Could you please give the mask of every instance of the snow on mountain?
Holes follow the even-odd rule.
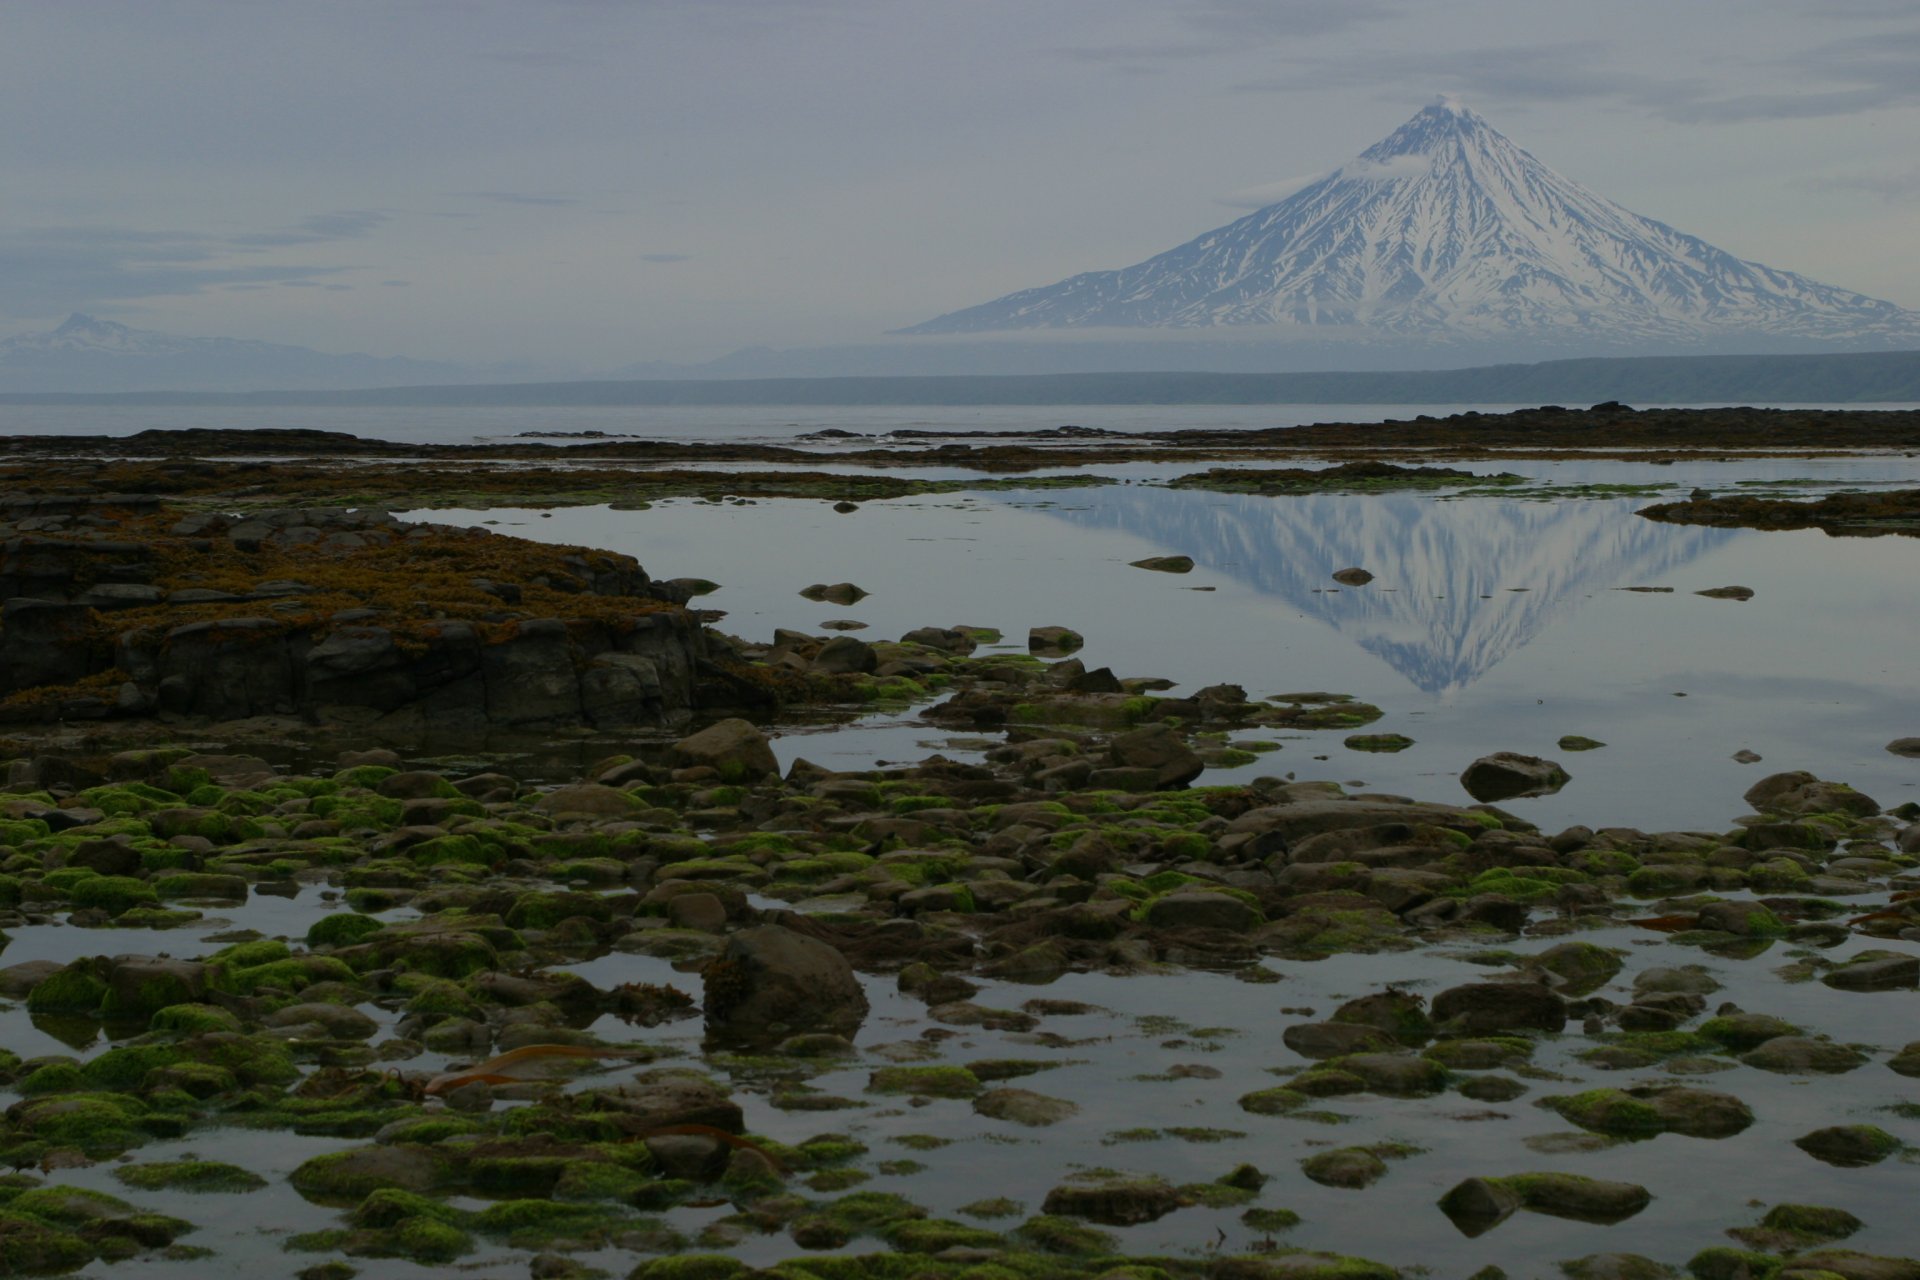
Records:
[[[1461,104],[1443,96],[1346,166],[1265,208],[1129,268],[1081,274],[1047,287],[1025,290],[899,331],[906,334],[952,334],[1039,328],[1276,326],[1310,335],[1340,330],[1391,339],[1444,337],[1471,341],[1514,336],[1637,343],[1750,335],[1879,345],[1920,341],[1920,312],[1746,260],[1613,203],[1553,171]]]
[[[75,313],[53,330],[25,333],[0,342],[0,392],[106,392],[176,390],[212,391],[340,389],[412,383],[474,383],[529,376],[542,372],[529,366],[472,366],[355,354],[335,355],[301,347],[246,339],[181,337],[140,329]]]

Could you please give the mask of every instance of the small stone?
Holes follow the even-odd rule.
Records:
[[[1696,595],[1709,598],[1745,601],[1754,597],[1755,593],[1751,588],[1738,585],[1730,585],[1721,587],[1696,591]]]
[[[1374,580],[1374,575],[1362,568],[1356,567],[1349,567],[1335,572],[1331,575],[1334,580],[1344,585],[1357,586],[1364,585]]]

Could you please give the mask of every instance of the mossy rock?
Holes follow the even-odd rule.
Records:
[[[7,1209],[0,1209],[0,1275],[17,1276],[58,1275],[76,1270],[93,1260],[95,1253],[93,1246],[73,1233],[59,1230],[33,1218],[16,1214]]]
[[[212,1193],[216,1192],[235,1193],[254,1191],[267,1186],[266,1180],[255,1173],[235,1165],[216,1161],[183,1160],[119,1166],[113,1170],[115,1178],[128,1186],[142,1190],[174,1190]]]
[[[956,1066],[895,1066],[875,1069],[870,1075],[868,1092],[950,1098],[970,1097],[982,1091],[982,1082],[968,1068]]]
[[[151,1032],[164,1032],[185,1036],[211,1032],[239,1033],[240,1023],[237,1017],[229,1011],[215,1006],[192,1003],[181,1003],[160,1008],[150,1017],[148,1025]]]
[[[381,931],[384,925],[372,917],[353,912],[342,912],[328,915],[317,921],[309,929],[304,940],[309,948],[348,946],[361,941],[370,935]]]
[[[99,1008],[107,992],[105,960],[91,958],[74,962],[35,985],[29,994],[27,1004],[29,1011],[35,1013],[95,1013]]]
[[[1602,1088],[1573,1095],[1543,1098],[1541,1104],[1582,1128],[1598,1133],[1627,1136],[1649,1136],[1663,1132],[1667,1126],[1658,1112],[1645,1102],[1617,1089]]]

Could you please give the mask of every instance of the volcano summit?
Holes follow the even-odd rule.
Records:
[[[1532,340],[1642,346],[1745,337],[1878,347],[1920,343],[1920,312],[1746,260],[1613,203],[1553,171],[1459,102],[1443,96],[1348,164],[1274,204],[1129,268],[1083,274],[948,314],[899,332],[930,335],[1042,329],[1270,327],[1304,336],[1430,341]]]

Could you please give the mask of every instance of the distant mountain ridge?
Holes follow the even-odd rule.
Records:
[[[1597,358],[1416,371],[1255,374],[1192,372],[867,377],[616,380],[421,385],[349,390],[280,390],[253,392],[1,393],[0,404],[100,404],[514,407],[709,405],[1208,405],[1314,404],[1494,405],[1585,404],[1614,400],[1635,404],[1849,404],[1920,403],[1920,350],[1829,354]]]
[[[31,392],[196,390],[200,391],[348,388],[408,382],[470,382],[539,375],[537,367],[513,365],[476,366],[355,354],[336,355],[296,346],[233,338],[179,337],[75,313],[53,330],[28,333],[0,341],[0,391]]]
[[[1737,333],[1866,347],[1920,343],[1920,312],[1743,259],[1607,200],[1550,169],[1458,102],[1442,97],[1347,165],[1278,202],[1131,267],[1080,274],[1049,286],[1024,290],[901,330],[907,335],[947,335],[1035,329],[1276,327],[1306,336],[1336,331],[1382,340],[1475,341],[1505,337],[1638,347],[1653,342],[1691,343]]]

